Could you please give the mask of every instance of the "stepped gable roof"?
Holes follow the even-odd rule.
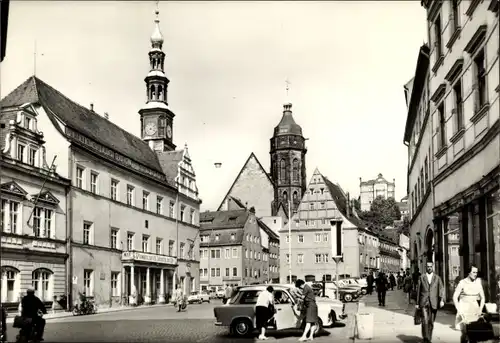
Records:
[[[70,128],[130,159],[155,171],[163,174],[163,172],[156,155],[149,147],[147,143],[91,110],[82,106],[68,98],[51,86],[34,76],[32,76],[14,90],[0,101],[0,108],[17,107],[27,103],[37,103],[41,105],[49,115],[55,116]]]
[[[362,220],[351,214],[347,217],[347,206],[346,208],[347,199],[344,193],[340,187],[332,182],[326,177],[323,174],[322,176],[336,205],[338,210],[340,211],[342,215],[354,225],[359,228],[366,228],[366,224]]]
[[[211,238],[209,242],[200,243],[200,246],[212,246],[235,245],[242,244],[244,237],[244,227],[250,214],[248,210],[234,210],[230,211],[209,211],[200,213],[200,235],[207,235]],[[219,240],[215,241],[215,235],[219,235]],[[234,239],[231,238],[234,234]]]
[[[157,155],[158,160],[163,172],[166,176],[167,180],[171,185],[176,186],[175,180],[178,174],[179,163],[181,162],[183,158],[184,150],[176,150],[174,151],[158,152]]]

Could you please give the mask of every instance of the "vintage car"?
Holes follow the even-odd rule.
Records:
[[[214,307],[215,325],[220,326],[229,327],[231,334],[239,336],[246,336],[253,333],[255,326],[255,305],[259,294],[266,289],[269,284],[238,287],[237,291],[227,304]],[[292,294],[290,286],[286,285],[274,285],[273,283],[276,313],[269,323],[268,328],[278,330],[298,328],[302,328],[305,324],[297,308],[297,300]],[[324,326],[332,326],[337,321],[346,318],[343,312],[344,308],[343,303],[336,301],[325,300],[323,301],[317,301],[320,324],[320,330]]]
[[[367,293],[367,283],[363,284],[359,282],[355,279],[342,279],[344,280],[339,280],[339,285],[342,287],[351,287],[354,289],[360,288],[362,295],[366,295]]]
[[[347,285],[341,285],[339,289],[339,300],[345,302],[351,302],[357,300],[361,295],[361,288],[357,287],[351,287]],[[337,295],[337,286],[335,282],[327,282],[325,285],[325,295],[323,295],[323,288],[322,284],[314,284],[313,288],[315,291],[316,295],[322,296],[326,296],[332,299],[336,299]]]
[[[201,304],[204,302],[210,303],[210,297],[208,293],[195,291],[196,292],[191,292],[191,293],[186,301],[190,304],[197,303]]]

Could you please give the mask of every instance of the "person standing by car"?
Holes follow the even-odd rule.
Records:
[[[224,294],[223,303],[226,304],[228,302],[231,297],[233,290],[232,292],[232,287],[229,285],[226,286]]]
[[[256,325],[259,332],[260,333],[258,337],[259,340],[267,340],[266,333],[266,328],[267,324],[274,314],[274,297],[273,295],[274,289],[272,286],[268,286],[265,290],[261,292],[258,296],[255,309]]]
[[[316,302],[314,293],[312,289],[309,285],[305,284],[304,280],[299,279],[295,283],[295,287],[301,289],[303,293],[303,302],[305,317],[306,324],[304,332],[299,341],[313,340],[315,334],[318,327],[319,318],[318,315],[318,308]],[[309,338],[307,336],[310,330]]]

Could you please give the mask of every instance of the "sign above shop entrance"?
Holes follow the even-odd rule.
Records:
[[[177,258],[169,256],[152,254],[152,253],[141,252],[127,251],[123,251],[122,254],[122,261],[130,261],[147,262],[164,264],[173,265],[177,265]]]

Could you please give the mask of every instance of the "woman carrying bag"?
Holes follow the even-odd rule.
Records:
[[[482,323],[487,324],[486,322],[481,322],[482,313],[485,303],[485,296],[481,280],[477,278],[478,268],[474,266],[471,266],[468,276],[459,282],[455,290],[453,297],[453,301],[457,311],[456,327],[460,329],[462,333],[461,338],[461,343],[483,341],[478,337],[471,337],[471,328],[476,327]]]

